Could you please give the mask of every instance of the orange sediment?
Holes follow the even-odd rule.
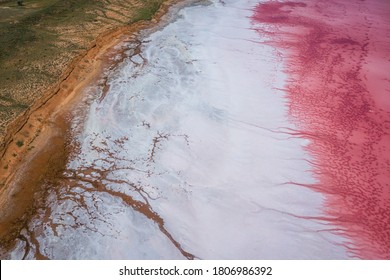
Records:
[[[48,189],[60,185],[56,183],[60,180],[72,148],[68,143],[70,127],[71,110],[82,101],[83,91],[86,87],[95,83],[101,78],[105,78],[103,72],[117,62],[112,60],[113,56],[124,50],[124,42],[130,39],[137,43],[136,35],[141,30],[153,27],[167,12],[169,7],[174,4],[186,1],[172,0],[164,3],[150,22],[141,21],[131,25],[121,27],[100,36],[88,51],[76,58],[67,68],[57,84],[50,88],[42,99],[36,102],[24,115],[19,117],[8,129],[8,136],[4,148],[0,153],[0,207],[1,211],[0,222],[0,258],[4,256],[5,252],[13,247],[17,239],[27,240],[21,233],[23,229],[28,231],[28,224],[35,213],[44,206]],[[39,245],[34,236],[30,234],[30,240],[37,249],[34,258],[41,259],[47,258],[39,252]],[[28,243],[26,250],[25,258],[28,253],[30,245]],[[189,253],[187,257],[193,258]]]

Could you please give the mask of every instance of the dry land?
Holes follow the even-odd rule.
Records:
[[[46,99],[69,73],[72,68],[95,43],[97,37],[114,29],[137,21],[151,19],[152,15],[156,12],[164,0],[150,0],[146,1],[128,0],[104,0],[100,1],[90,0],[81,1],[77,0],[26,0],[23,6],[18,6],[17,1],[0,1],[0,142],[0,156],[4,153],[5,147],[13,141],[16,146],[23,146],[23,139],[12,139],[14,132],[20,128],[34,105]]]
[[[24,6],[20,7],[15,1],[0,1],[0,171],[0,258],[4,257],[3,253],[14,244],[16,239],[26,239],[20,232],[25,229],[32,215],[41,207],[46,193],[44,182],[57,180],[66,162],[68,154],[67,135],[69,128],[67,110],[79,101],[79,94],[84,87],[99,78],[113,55],[119,50],[113,48],[124,40],[137,40],[135,35],[139,30],[149,27],[157,21],[174,1],[164,0],[137,1],[133,0],[87,1],[60,0],[24,1]],[[39,248],[35,258],[42,259]],[[30,245],[26,246],[26,253]]]

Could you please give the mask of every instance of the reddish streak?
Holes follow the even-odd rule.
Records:
[[[368,259],[390,259],[390,10],[390,1],[374,0],[370,1],[346,0],[305,0],[301,2],[284,2],[270,1],[258,4],[252,18],[254,27],[267,42],[279,50],[286,63],[286,72],[289,77],[286,88],[289,105],[289,114],[300,130],[299,134],[311,140],[307,148],[314,158],[312,167],[314,176],[318,179],[318,183],[309,187],[324,194],[326,198],[325,213],[333,223],[353,244],[345,244],[352,256]]]

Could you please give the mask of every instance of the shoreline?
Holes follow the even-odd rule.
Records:
[[[119,259],[182,259],[245,258],[260,259],[305,259],[309,258],[340,259],[356,258],[349,249],[350,239],[336,231],[340,228],[324,208],[328,202],[316,180],[323,169],[315,169],[318,159],[309,154],[313,142],[321,137],[291,121],[293,114],[286,114],[294,99],[285,97],[289,94],[288,73],[284,73],[286,56],[281,56],[267,42],[251,20],[254,11],[246,9],[247,3],[240,1],[226,5],[197,5],[204,2],[187,0],[169,9],[168,14],[144,25],[133,25],[133,33],[118,33],[118,38],[109,33],[107,39],[83,58],[61,86],[56,95],[31,115],[27,124],[15,140],[9,155],[14,161],[6,190],[0,198],[0,207],[10,210],[0,225],[0,257],[11,259],[80,259],[88,258]],[[24,148],[26,157],[16,154]]]
[[[114,29],[99,36],[87,51],[78,56],[69,64],[58,82],[51,87],[42,98],[37,101],[22,115],[17,118],[7,129],[7,134],[4,147],[1,151],[0,163],[3,171],[0,176],[0,206],[3,212],[0,225],[0,238],[1,250],[10,249],[15,243],[16,239],[26,240],[20,233],[26,226],[38,208],[43,207],[45,189],[44,182],[57,180],[58,175],[64,169],[70,151],[67,142],[70,122],[68,114],[82,97],[82,93],[88,86],[102,78],[106,79],[104,72],[120,62],[111,59],[125,48],[120,45],[126,43],[132,38],[136,41],[141,31],[151,29],[159,24],[172,6],[180,4],[186,5],[195,1],[170,0],[163,3],[150,21],[141,21]],[[37,249],[36,258],[44,259]],[[30,247],[26,243],[26,248]]]
[[[388,104],[384,99],[384,92],[389,91],[390,83],[382,73],[371,71],[385,66],[385,61],[389,61],[388,42],[381,34],[387,31],[385,11],[387,7],[380,1],[372,1],[370,6],[365,2],[338,0],[327,8],[321,6],[321,1],[304,1],[298,4],[271,2],[262,3],[257,6],[252,20],[268,27],[270,44],[285,56],[286,66],[285,70],[290,79],[286,87],[289,115],[297,126],[296,131],[291,131],[291,135],[311,140],[306,149],[312,156],[312,169],[317,182],[305,186],[295,181],[291,183],[306,187],[323,194],[325,198],[323,220],[333,226],[336,233],[349,239],[348,243],[343,244],[352,258],[367,259],[390,259],[390,237],[389,232],[390,210],[390,190],[388,180],[390,164],[389,127],[390,115]],[[331,19],[330,14],[340,16]],[[272,11],[276,16],[268,16]],[[349,32],[354,25],[354,33]]]

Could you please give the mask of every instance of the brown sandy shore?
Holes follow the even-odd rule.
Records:
[[[23,229],[28,230],[27,226],[35,212],[45,206],[45,196],[47,192],[47,185],[55,186],[66,164],[72,148],[69,142],[69,134],[72,109],[81,102],[83,90],[88,86],[99,83],[106,78],[105,73],[118,62],[118,58],[114,60],[112,58],[125,51],[125,43],[133,42],[137,43],[139,31],[154,27],[167,12],[170,7],[175,4],[185,5],[195,1],[167,0],[160,8],[151,21],[142,21],[129,25],[120,27],[114,30],[100,35],[90,49],[75,59],[65,70],[61,79],[45,93],[43,97],[30,107],[27,113],[19,117],[18,121],[8,128],[9,139],[6,143],[5,148],[0,151],[0,166],[8,167],[0,172],[0,258],[4,259],[8,250],[12,248],[17,239],[26,240],[21,233]],[[32,235],[31,239],[35,246],[40,247]],[[36,258],[41,259],[46,257],[38,254]],[[23,145],[18,145],[17,141],[22,141]],[[48,181],[52,184],[44,184]]]

